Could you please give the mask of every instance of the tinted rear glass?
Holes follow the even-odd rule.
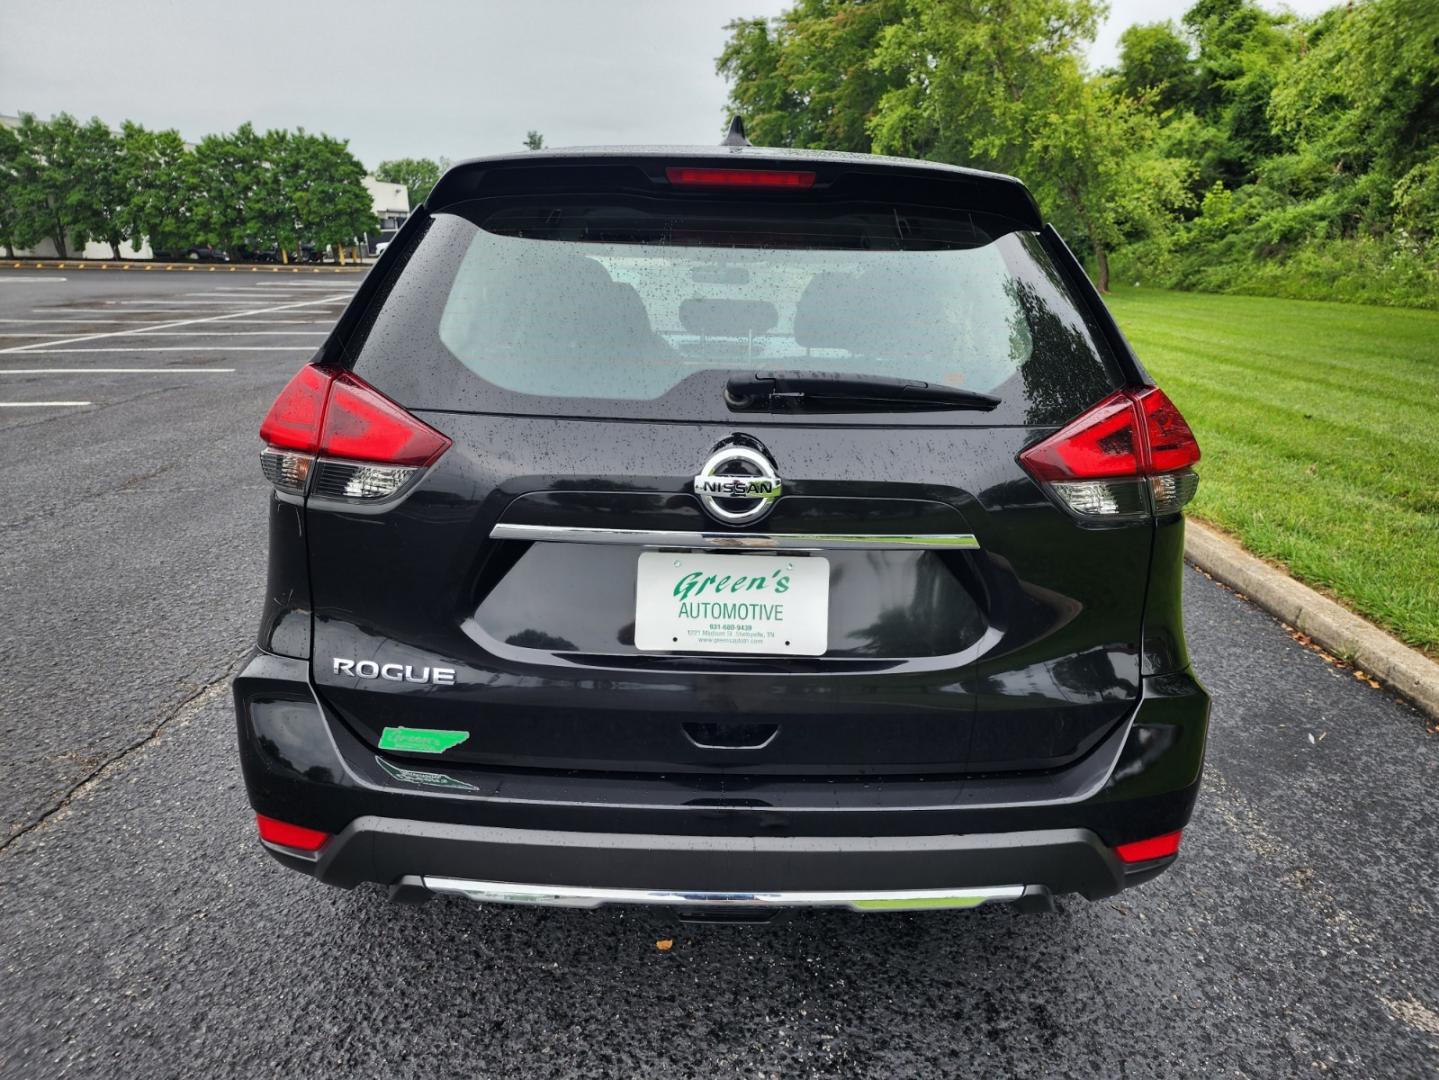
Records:
[[[1004,220],[981,215],[877,204],[810,204],[794,196],[772,201],[568,196],[532,203],[509,198],[474,201],[436,215],[406,250],[357,340],[356,372],[409,408],[543,415],[710,421],[731,416],[722,389],[729,376],[771,370],[840,372],[916,379],[998,395],[1003,404],[989,413],[863,414],[851,422],[1051,424],[1065,420],[1118,385],[1117,373],[1036,234],[1007,228]],[[844,422],[832,414],[814,422]],[[747,412],[746,424],[766,417]]]

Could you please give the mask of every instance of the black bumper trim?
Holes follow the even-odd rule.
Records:
[[[988,834],[867,837],[744,837],[598,833],[503,828],[366,816],[355,820],[328,843],[315,863],[280,860],[329,884],[348,888],[368,881],[388,885],[405,878],[437,876],[540,885],[719,893],[846,892],[905,890],[951,890],[1018,885],[1036,887],[1057,895],[1077,892],[1092,900],[1117,893],[1126,884],[1124,866],[1093,832],[1078,828]]]

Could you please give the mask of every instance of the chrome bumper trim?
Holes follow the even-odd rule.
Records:
[[[844,908],[859,911],[890,910],[922,910],[975,907],[988,902],[1016,901],[1025,893],[1022,885],[948,889],[857,892],[809,892],[723,893],[519,884],[433,876],[422,877],[423,885],[432,892],[459,895],[478,902],[535,905],[592,909],[608,904],[633,904],[696,908],[775,907]]]
[[[670,548],[701,549],[826,550],[853,548],[871,550],[974,550],[981,546],[973,534],[828,534],[720,532],[621,529],[586,527],[533,525],[500,523],[492,527],[491,539],[600,544],[620,544]]]

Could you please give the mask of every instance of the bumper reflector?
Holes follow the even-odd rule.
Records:
[[[1179,849],[1182,831],[1176,831],[1147,839],[1119,845],[1114,849],[1120,860],[1126,863],[1138,863],[1175,855]]]
[[[316,852],[329,840],[331,834],[317,830],[280,821],[257,813],[256,818],[261,839],[267,843],[301,852],[311,853]]]

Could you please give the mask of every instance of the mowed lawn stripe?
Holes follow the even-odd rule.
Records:
[[[1111,297],[1111,307],[1141,358],[1194,426],[1204,451],[1195,514],[1231,532],[1253,552],[1285,565],[1295,577],[1328,591],[1408,642],[1439,656],[1439,439],[1439,312],[1274,299],[1120,289]]]
[[[1150,343],[1178,356],[1191,354],[1248,376],[1257,376],[1280,383],[1329,386],[1347,394],[1356,379],[1372,379],[1380,370],[1393,391],[1403,390],[1421,393],[1432,386],[1433,374],[1420,363],[1407,364],[1393,357],[1387,358],[1381,353],[1365,357],[1350,355],[1340,358],[1329,355],[1295,356],[1282,352],[1253,347],[1243,355],[1215,356],[1212,351],[1214,343],[1214,333],[1156,335]],[[1369,398],[1370,403],[1384,399]]]

